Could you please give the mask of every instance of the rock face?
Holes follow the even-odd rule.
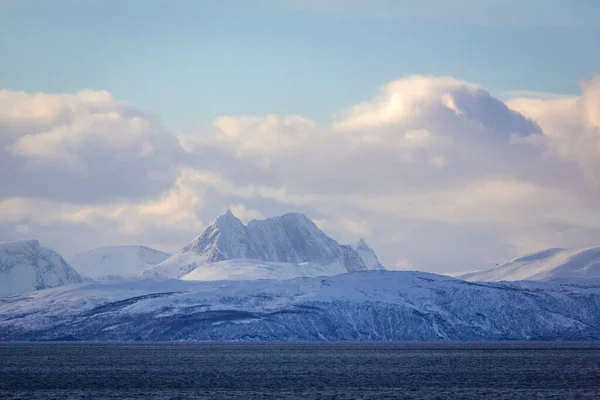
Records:
[[[94,249],[84,253],[78,254],[69,259],[69,263],[78,271],[84,275],[95,280],[107,280],[139,277],[143,272],[168,258],[170,254],[147,247],[143,246],[112,246]]]
[[[48,340],[67,337],[84,340],[150,340],[154,341],[173,340],[317,341],[362,340],[596,340],[600,339],[600,286],[533,282],[503,283],[471,283],[445,276],[415,272],[385,271],[363,271],[329,277],[305,278],[283,281],[267,280],[215,282],[191,282],[179,280],[152,280],[93,282],[45,290],[33,296],[26,295],[0,300],[0,340]]]
[[[177,253],[152,270],[155,275],[173,278],[178,278],[188,274],[200,266],[233,260],[252,260],[246,263],[250,271],[253,264],[269,265],[269,268],[277,268],[277,263],[291,264],[301,266],[306,264],[320,266],[321,274],[328,275],[346,272],[364,271],[368,269],[360,254],[351,246],[341,245],[323,233],[312,221],[302,214],[292,213],[268,219],[252,221],[245,225],[228,210],[216,219],[205,231]],[[265,276],[250,273],[245,279],[254,279]],[[331,266],[331,274],[324,270],[322,266]],[[301,273],[294,276],[308,276]],[[289,274],[285,274],[286,278],[290,278]],[[227,275],[220,278],[227,279]]]
[[[29,240],[25,241],[0,242],[0,297],[2,297],[70,284],[83,282],[82,277],[55,251],[41,247],[37,240]]]
[[[469,273],[458,277],[470,281],[508,281],[531,280],[561,280],[565,281],[590,280],[600,280],[600,247],[594,247],[583,249],[563,249],[553,248],[514,259],[489,270]]]

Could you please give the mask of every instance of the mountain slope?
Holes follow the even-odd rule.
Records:
[[[369,247],[365,240],[361,238],[353,247],[358,253],[368,269],[371,270],[384,270],[385,268],[380,263],[373,249]]]
[[[183,280],[215,281],[218,280],[245,280],[268,279],[284,280],[303,277],[331,276],[348,272],[341,263],[336,263],[325,265],[310,262],[297,264],[291,263],[278,263],[244,259],[237,259],[235,260],[227,260],[214,263],[200,265],[192,271],[179,278]]]
[[[83,279],[60,255],[52,250],[41,247],[37,240],[29,240],[25,241],[0,242],[0,297],[9,296],[17,294],[75,283],[81,283]]]
[[[248,281],[194,282],[176,280],[147,280],[102,282],[50,289],[0,301],[0,340],[45,340],[68,337],[89,340],[310,340],[593,340],[600,339],[600,287],[537,282],[501,283],[471,283],[443,276],[416,272],[382,271],[365,271],[328,277],[302,278],[285,281],[262,280]]]
[[[139,276],[145,270],[167,259],[171,255],[145,246],[112,246],[94,249],[84,253],[78,254],[69,259],[69,263],[78,271],[86,276],[96,280],[127,278]]]
[[[221,215],[202,233],[180,251],[151,270],[147,275],[171,278],[178,278],[191,273],[198,268],[206,268],[213,270],[219,266],[233,265],[224,261],[239,260],[245,261],[234,263],[235,270],[244,265],[245,273],[236,275],[238,279],[251,279],[281,276],[287,278],[302,276],[314,276],[313,272],[322,275],[332,275],[340,273],[367,270],[366,266],[358,252],[351,246],[341,245],[323,233],[312,221],[302,214],[293,213],[263,220],[250,221],[246,226],[229,211]],[[288,272],[265,274],[266,268],[276,269],[283,268]],[[196,274],[189,275],[186,279],[207,274],[199,270]],[[215,279],[228,279],[227,274],[221,273]],[[297,273],[293,274],[296,265]]]
[[[471,281],[502,281],[566,279],[570,280],[587,279],[600,279],[600,247],[593,247],[584,249],[549,249],[522,257],[517,258],[486,271],[473,272],[459,276],[459,278]]]

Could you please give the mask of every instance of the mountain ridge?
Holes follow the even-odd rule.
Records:
[[[57,252],[41,246],[39,240],[31,240],[9,241],[0,242],[0,297],[10,296],[27,292],[76,283],[80,283],[84,281],[83,277],[64,260]]]
[[[352,247],[358,252],[362,259],[365,264],[369,270],[386,270],[380,262],[374,251],[367,243],[362,237]]]
[[[195,269],[207,265],[214,265],[234,260],[257,260],[254,266],[247,262],[248,279],[271,278],[276,275],[263,273],[267,264],[269,268],[279,268],[281,263],[303,266],[312,265],[318,268],[305,268],[296,276],[310,276],[311,271],[329,275],[346,272],[364,271],[368,269],[360,254],[350,245],[342,245],[322,232],[308,217],[299,213],[289,213],[261,220],[252,220],[245,225],[228,210],[216,218],[214,222],[182,249],[147,273],[169,278],[179,278],[192,273]],[[330,272],[317,266],[331,266]],[[292,278],[294,274],[284,274],[286,278]],[[253,274],[252,267],[259,272]],[[226,279],[225,275],[218,278]]]
[[[489,281],[493,282],[502,281],[537,280],[600,280],[600,246],[578,249],[552,248],[532,253],[512,259],[489,270],[477,271],[455,276],[458,278],[471,281]]]
[[[92,249],[86,252],[76,254],[68,260],[71,266],[84,275],[95,280],[134,278],[141,275],[147,269],[163,261],[168,258],[170,254],[146,246],[138,245],[121,245],[119,246],[108,246]]]
[[[0,340],[50,340],[67,336],[82,340],[137,341],[364,341],[417,340],[421,341],[458,340],[600,340],[600,287],[538,282],[498,283],[471,283],[441,275],[418,272],[396,271],[361,271],[328,277],[295,278],[291,280],[215,281],[150,280],[94,282],[55,288],[0,301]]]

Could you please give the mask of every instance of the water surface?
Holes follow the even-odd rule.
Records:
[[[0,398],[5,399],[255,399],[569,399],[600,399],[600,344],[580,343],[324,343],[269,344],[226,343],[196,344],[182,343],[122,344],[90,343],[13,343],[0,345]]]

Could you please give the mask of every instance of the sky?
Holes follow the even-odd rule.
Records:
[[[228,207],[243,221],[301,211],[338,242],[350,243],[364,237],[389,269],[417,269],[435,272],[467,271],[489,267],[515,256],[550,247],[584,247],[600,245],[600,57],[600,2],[593,0],[419,0],[128,0],[0,0],[0,240],[36,238],[67,256],[104,245],[141,244],[172,252],[182,247]]]

